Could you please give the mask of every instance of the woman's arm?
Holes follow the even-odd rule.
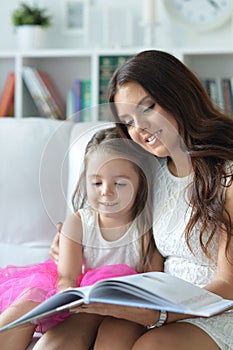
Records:
[[[220,295],[224,298],[229,299],[233,299],[233,228],[232,230],[232,236],[229,245],[227,256],[225,252],[226,246],[227,241],[225,232],[222,232],[220,238],[218,256],[218,263],[216,277],[213,282],[206,286],[205,288],[212,292]],[[233,182],[230,187],[227,188],[226,193],[226,197],[225,206],[231,218],[231,221],[233,225]]]
[[[58,287],[59,291],[66,289],[70,287],[77,287],[77,278],[81,275],[82,271],[82,225],[80,215],[76,213],[67,218],[61,230],[59,241],[59,251],[58,274]]]
[[[163,272],[164,270],[164,258],[159,252],[157,248],[158,247],[155,247],[154,252],[150,260],[150,265],[148,269],[148,273],[150,271],[158,271]]]

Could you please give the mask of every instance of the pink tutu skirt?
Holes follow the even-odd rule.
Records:
[[[56,286],[58,277],[57,266],[51,258],[43,263],[25,266],[8,266],[0,270],[0,314],[13,303],[24,300],[28,300],[39,303],[49,298],[57,292],[57,288]],[[80,276],[77,281],[77,286],[86,286],[91,285],[100,280],[107,278],[136,274],[137,272],[126,264],[116,264],[114,265],[107,265],[96,269],[90,270]],[[66,312],[62,313],[64,314],[52,316],[45,322],[36,325],[36,331],[44,333],[47,330],[56,324],[62,321],[70,315]]]

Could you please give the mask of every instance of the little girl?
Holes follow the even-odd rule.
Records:
[[[151,219],[150,196],[148,192],[149,171],[150,167],[148,157],[140,151],[134,155],[136,149],[131,147],[132,141],[123,140],[118,134],[115,128],[109,128],[96,133],[86,147],[83,171],[79,179],[73,198],[74,213],[64,223],[60,237],[59,259],[58,266],[51,260],[35,265],[23,267],[11,267],[2,270],[2,275],[0,279],[1,311],[5,310],[0,317],[0,326],[10,322],[34,307],[40,302],[57,292],[67,288],[92,284],[98,280],[108,277],[132,274],[149,270],[155,250],[151,229]],[[46,334],[40,338],[36,346],[43,348],[44,337],[48,340],[51,335],[51,347],[54,340],[62,347],[62,336],[59,340],[59,333],[70,332],[70,340],[78,350],[87,349],[93,344],[99,325],[103,321],[103,316],[86,314],[72,315],[67,315],[63,317],[50,319],[46,324],[37,325],[36,330]],[[31,325],[20,329],[10,330],[0,334],[1,349],[15,349],[16,345],[18,350],[26,348],[36,327]],[[47,330],[55,325],[53,329]]]

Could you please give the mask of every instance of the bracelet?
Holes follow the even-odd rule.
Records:
[[[155,324],[147,325],[146,328],[148,330],[155,329],[153,328],[158,328],[162,326],[166,323],[168,316],[168,315],[167,311],[163,310],[160,310],[159,319]]]

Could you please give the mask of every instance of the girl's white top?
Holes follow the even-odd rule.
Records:
[[[135,220],[133,222],[125,233],[121,238],[114,241],[108,241],[104,239],[99,226],[98,217],[98,213],[90,208],[86,208],[79,210],[81,217],[83,229],[83,238],[82,242],[83,246],[83,262],[85,267],[85,271],[106,265],[115,264],[126,264],[136,270],[139,268],[140,250],[140,239]]]

